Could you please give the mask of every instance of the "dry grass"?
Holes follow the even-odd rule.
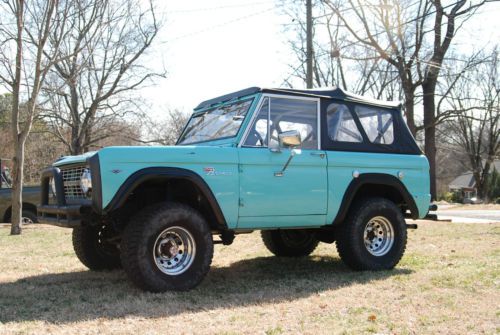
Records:
[[[201,286],[191,292],[156,294],[144,293],[131,286],[121,271],[95,273],[87,271],[74,256],[70,241],[70,230],[41,226],[25,229],[23,236],[11,237],[7,227],[0,228],[0,333],[41,333],[84,334],[117,333],[154,334],[158,333],[279,334],[348,334],[371,333],[398,334],[433,334],[500,333],[500,270],[500,224],[461,224],[421,222],[418,231],[410,231],[406,255],[396,270],[385,272],[352,272],[341,263],[333,245],[322,244],[311,257],[300,259],[281,259],[273,257],[264,248],[257,233],[239,236],[231,247],[217,246],[212,270]]]

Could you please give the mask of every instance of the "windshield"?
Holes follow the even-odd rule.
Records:
[[[187,144],[208,141],[236,136],[247,113],[252,103],[253,99],[241,101],[219,106],[205,111],[199,114],[192,116],[178,142],[178,144]]]

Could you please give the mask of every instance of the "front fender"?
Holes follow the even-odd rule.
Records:
[[[215,197],[207,183],[197,174],[193,171],[181,168],[167,167],[149,167],[137,171],[127,178],[125,182],[120,187],[110,202],[103,210],[104,213],[109,213],[121,207],[133,191],[140,185],[148,180],[159,179],[167,180],[170,179],[182,179],[187,180],[195,184],[206,198],[208,201],[212,209],[218,224],[227,228],[227,223],[220,207]]]

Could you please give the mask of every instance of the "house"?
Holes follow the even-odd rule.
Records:
[[[463,199],[463,203],[470,203],[472,198],[477,198],[477,190],[475,184],[475,180],[472,171],[468,171],[457,177],[448,185],[451,192],[458,193],[459,198]],[[490,171],[493,171],[495,169],[500,173],[500,160],[495,160],[492,166]]]

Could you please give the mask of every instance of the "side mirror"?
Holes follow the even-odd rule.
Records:
[[[280,147],[286,147],[291,149],[289,158],[288,159],[281,171],[275,172],[274,175],[276,177],[283,177],[284,173],[294,156],[301,153],[301,149],[294,149],[302,144],[300,133],[296,130],[289,130],[291,131],[286,131],[279,134],[279,141]],[[276,152],[280,152],[279,147]]]
[[[280,147],[290,147],[292,148],[300,146],[302,144],[301,137],[299,131],[295,130],[289,130],[291,131],[286,131],[279,134],[279,141]]]

